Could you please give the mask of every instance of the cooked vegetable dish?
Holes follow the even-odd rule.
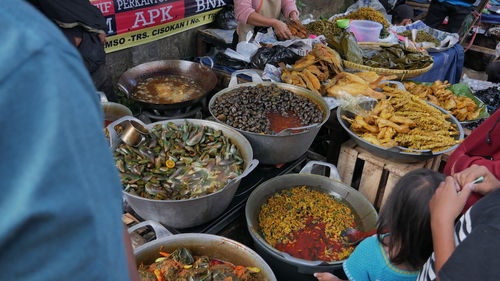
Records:
[[[215,130],[206,126],[200,126],[187,122],[179,126],[169,122],[163,125],[156,125],[146,137],[144,142],[138,147],[133,147],[123,143],[115,150],[114,155],[117,167],[121,175],[121,180],[126,192],[146,198],[161,200],[175,200],[195,198],[221,190],[228,181],[240,175],[243,170],[243,160],[237,146],[219,130]]]
[[[261,281],[265,280],[258,274],[261,270],[255,267],[247,267],[239,265],[237,266],[229,262],[211,258],[207,256],[194,256],[189,249],[183,248],[179,248],[171,253],[163,252],[159,252],[159,256],[152,265],[139,265],[138,269],[141,281]]]
[[[261,207],[259,215],[259,225],[267,243],[279,250],[290,254],[295,257],[310,260],[335,261],[346,259],[354,248],[343,243],[342,231],[357,227],[354,213],[348,205],[332,196],[305,186],[300,186],[280,191],[269,198]]]

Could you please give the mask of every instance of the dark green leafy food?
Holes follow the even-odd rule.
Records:
[[[343,31],[337,35],[338,36],[333,37],[331,42],[329,43],[335,50],[339,52],[343,59],[356,63],[361,64],[363,63],[363,51],[359,46],[355,37],[353,33],[345,31]]]
[[[154,263],[150,265],[140,265],[138,269],[141,281],[208,281],[259,281],[264,280],[261,276],[260,269],[255,267],[235,266],[234,264],[205,256],[194,256],[189,249],[183,248],[179,248],[170,254],[165,252],[159,252],[160,257],[156,259]]]
[[[307,24],[306,28],[310,34],[324,35],[326,39],[328,44],[340,54],[343,59],[357,63],[362,63],[362,53],[356,40],[353,34],[344,30],[337,26],[334,21],[321,20]]]
[[[399,45],[395,45],[397,46],[383,47],[382,46],[382,50],[375,52],[375,54],[371,55],[365,53],[364,61],[364,65],[377,68],[408,70],[422,69],[428,66],[433,63],[432,57],[428,55],[421,52],[405,49]]]
[[[341,32],[342,34],[342,29],[336,25],[335,21],[322,20],[312,22],[306,25],[305,26],[306,30],[311,34],[320,35],[324,35],[326,39],[328,44],[332,44],[331,41],[333,41],[335,36],[338,36]]]
[[[433,36],[426,32],[422,30],[418,30],[416,37],[416,42],[430,42],[435,44],[435,46],[439,46],[440,45],[440,41]],[[409,30],[399,33],[399,35],[412,39],[412,31],[410,30]]]
[[[144,142],[138,147],[133,147],[123,143],[115,150],[114,155],[116,165],[121,175],[121,180],[126,192],[149,199],[166,200],[177,200],[195,198],[216,192],[222,189],[228,181],[240,175],[243,170],[243,161],[238,148],[220,131],[204,126],[198,126],[188,122],[178,126],[172,123],[161,125],[156,125],[145,138]]]

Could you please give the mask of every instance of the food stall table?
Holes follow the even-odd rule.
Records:
[[[390,161],[376,156],[356,145],[353,140],[349,140],[342,145],[338,162],[338,167],[339,173],[343,182],[356,188],[373,204],[376,209],[380,209],[383,206],[396,182],[405,174],[413,170],[420,168],[426,168],[438,171],[445,165],[442,163],[443,155],[428,160],[414,163],[399,163]]]
[[[410,80],[420,82],[434,82],[438,80],[444,81],[446,80],[453,84],[459,83],[460,81],[464,64],[464,50],[462,46],[457,43],[455,46],[445,51],[441,52],[436,52],[430,53],[434,60],[434,64],[432,68],[428,72],[417,77]]]
[[[230,47],[232,42],[232,37],[235,30],[211,29],[206,29],[197,31],[197,37],[196,42],[197,46],[197,56],[204,56],[208,53],[209,47],[216,47],[220,49],[225,49]]]

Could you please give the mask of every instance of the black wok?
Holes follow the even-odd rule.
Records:
[[[203,65],[194,62],[179,60],[161,60],[140,64],[126,71],[120,77],[117,86],[129,98],[145,109],[169,110],[173,109],[177,109],[188,106],[201,100],[208,93],[215,88],[217,82],[217,78],[214,72],[209,68]],[[168,75],[182,76],[191,79],[201,87],[203,91],[201,95],[195,98],[176,103],[166,103],[158,104],[134,98],[132,94],[134,89],[138,83],[148,78],[163,76],[170,76]]]

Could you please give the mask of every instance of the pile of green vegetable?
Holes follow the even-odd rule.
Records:
[[[434,43],[436,47],[437,46],[440,46],[440,41],[430,34],[426,32],[423,30],[418,30],[415,42],[419,43],[422,42],[427,42]],[[397,34],[412,39],[412,31],[410,30],[408,30]]]

